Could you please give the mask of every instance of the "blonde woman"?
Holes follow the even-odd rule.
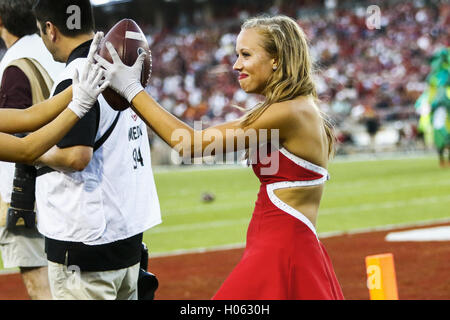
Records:
[[[24,110],[16,109],[0,109],[0,161],[15,162],[30,164],[61,140],[77,122],[81,118],[89,111],[99,95],[109,84],[104,78],[102,69],[92,64],[92,57],[103,34],[98,32],[93,42],[90,53],[90,61],[80,73],[76,72],[73,78],[73,85],[50,99]],[[23,138],[14,137],[11,133],[20,133],[36,131]]]
[[[248,93],[261,94],[265,101],[251,109],[241,120],[226,123],[202,130],[194,130],[163,109],[152,97],[145,92],[139,82],[141,66],[144,55],[140,56],[134,66],[128,67],[123,64],[112,46],[107,44],[113,60],[112,65],[97,55],[93,58],[104,68],[113,88],[131,102],[135,110],[158,135],[174,148],[179,148],[180,154],[201,155],[207,148],[222,152],[230,151],[229,142],[233,141],[233,150],[250,149],[249,158],[253,163],[253,169],[261,182],[256,204],[248,230],[246,247],[243,257],[215,295],[213,299],[343,299],[343,295],[326,250],[318,238],[315,227],[324,184],[328,178],[327,165],[333,150],[334,139],[331,129],[316,105],[316,90],[311,76],[312,66],[306,37],[296,22],[285,16],[252,18],[244,23],[236,43],[236,61],[233,68],[238,74],[239,85]],[[188,133],[188,138],[182,141],[171,139],[175,131]],[[252,145],[249,132],[254,132],[258,142]],[[264,170],[273,165],[275,161],[275,170]],[[195,143],[200,135],[202,143]]]

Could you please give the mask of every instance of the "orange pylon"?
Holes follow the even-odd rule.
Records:
[[[391,253],[384,254],[380,254],[367,256],[365,259],[367,276],[367,284],[369,291],[371,300],[398,300],[398,293],[395,269],[394,265],[393,254]]]

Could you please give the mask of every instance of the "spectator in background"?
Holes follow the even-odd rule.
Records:
[[[377,113],[375,109],[371,107],[366,107],[365,113],[364,113],[363,117],[367,133],[368,133],[370,139],[369,144],[371,152],[375,152],[376,150],[376,140],[375,142],[376,135],[380,127],[380,124],[379,119]]]

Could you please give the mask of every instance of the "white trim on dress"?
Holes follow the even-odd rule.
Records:
[[[314,226],[308,218],[303,214],[286,203],[284,202],[275,195],[274,191],[280,189],[298,187],[314,186],[322,184],[326,181],[330,179],[328,171],[324,168],[316,165],[298,157],[290,152],[284,148],[280,148],[280,152],[293,162],[302,167],[322,175],[322,177],[318,179],[305,181],[285,181],[273,183],[266,185],[266,190],[269,198],[272,203],[281,210],[289,214],[303,222],[306,226],[310,228],[317,238],[318,238],[316,230]]]

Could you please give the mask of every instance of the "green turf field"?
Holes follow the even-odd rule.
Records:
[[[421,157],[423,158],[370,161],[333,161],[329,168],[331,179],[326,184],[323,200],[320,208],[317,228],[319,233],[367,228],[395,224],[411,223],[450,218],[450,169],[442,169],[438,167],[436,157]],[[244,243],[246,232],[259,186],[258,181],[250,168],[226,168],[216,165],[212,169],[200,170],[193,165],[193,170],[181,169],[155,170],[155,177],[163,218],[163,223],[144,233],[144,240],[148,245],[151,253],[163,253],[186,249],[216,247]],[[200,197],[205,191],[214,193],[216,200],[210,203],[203,203]]]
[[[450,169],[444,170],[438,167],[436,157],[371,161],[333,161],[329,168],[331,180],[327,182],[319,213],[317,228],[319,233],[376,227],[385,225],[409,223],[439,219],[450,218]],[[250,168],[222,169],[215,165],[216,170],[178,171],[156,173],[155,177],[163,215],[163,223],[145,233],[145,241],[154,253],[184,249],[210,247],[241,243],[245,242],[246,229],[250,219],[259,184],[257,179]],[[214,193],[217,199],[211,203],[201,203],[201,194],[206,191]]]

